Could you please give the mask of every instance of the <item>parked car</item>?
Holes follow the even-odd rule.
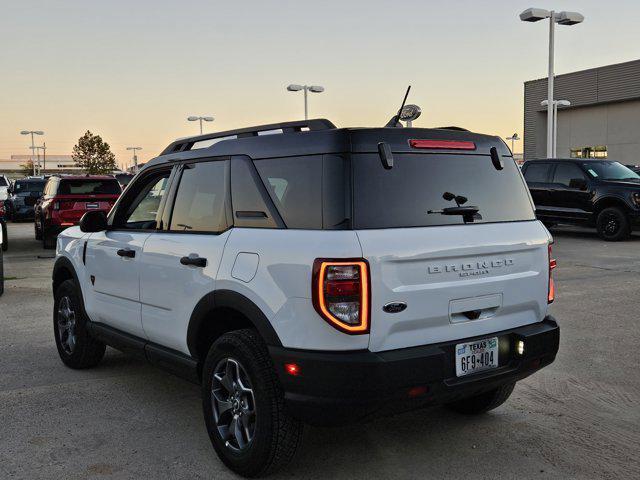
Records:
[[[42,197],[35,204],[34,219],[35,239],[42,240],[44,248],[50,248],[54,246],[57,234],[64,229],[77,224],[84,213],[91,210],[108,212],[115,203],[121,192],[121,188],[117,180],[111,176],[53,176],[49,178],[45,186]]]
[[[5,204],[7,211],[7,216],[11,221],[26,220],[32,220],[34,217],[34,207],[36,203],[41,196],[48,177],[26,177],[26,178],[15,180],[9,189],[9,196]]]
[[[10,182],[7,176],[3,174],[0,174],[0,200],[6,200],[8,197],[8,190],[10,186]]]
[[[377,128],[339,129],[327,120],[309,120],[241,129],[177,140],[141,170],[109,213],[87,211],[78,226],[60,233],[53,275],[55,340],[61,360],[71,368],[90,368],[101,362],[107,344],[140,356],[202,385],[204,420],[214,449],[227,466],[241,475],[258,476],[277,470],[291,459],[301,440],[302,422],[341,424],[377,415],[442,403],[464,414],[479,414],[500,406],[512,393],[515,383],[554,361],[558,349],[560,328],[546,310],[554,299],[552,237],[536,216],[526,186],[508,148],[500,138],[451,129]]]
[[[609,160],[587,159],[548,159],[542,160],[526,161],[522,170],[535,204],[537,217],[549,225],[561,223],[595,226],[601,238],[608,241],[616,241],[626,239],[634,227],[640,223],[640,176],[620,163]]]

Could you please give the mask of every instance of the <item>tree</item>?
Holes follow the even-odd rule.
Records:
[[[109,144],[103,141],[99,135],[95,135],[88,131],[78,140],[78,142],[73,148],[72,157],[77,166],[85,171],[89,174],[107,174],[117,169],[115,155],[111,152]]]
[[[24,176],[29,176],[33,175],[34,169],[33,160],[29,159],[25,164],[20,164],[21,172]]]

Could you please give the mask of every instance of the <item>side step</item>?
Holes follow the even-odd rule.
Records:
[[[193,358],[182,353],[159,345],[99,323],[87,321],[87,329],[92,337],[124,353],[146,359],[152,364],[181,378],[197,384],[201,384],[198,372],[198,362]]]

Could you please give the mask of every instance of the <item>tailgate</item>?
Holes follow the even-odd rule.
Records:
[[[369,260],[371,277],[371,312],[370,351],[381,351],[442,342],[488,334],[540,321],[546,316],[548,287],[548,255],[547,246],[551,236],[539,221],[524,221],[414,228],[362,230],[357,231],[365,259]],[[387,313],[382,309],[387,303],[404,302],[408,307],[398,313]]]

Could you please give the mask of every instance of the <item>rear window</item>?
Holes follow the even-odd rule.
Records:
[[[518,167],[511,158],[503,158],[504,167],[501,171],[495,169],[489,156],[471,155],[415,154],[394,154],[394,167],[389,170],[383,169],[378,154],[354,154],[353,158],[353,192],[354,212],[353,225],[355,229],[413,227],[464,224],[463,215],[445,215],[437,211],[456,206],[455,200],[447,201],[442,197],[447,192],[467,198],[463,206],[478,206],[478,212],[473,219],[473,223],[483,223],[534,220],[535,216],[526,187],[520,175]]]
[[[104,179],[100,180],[87,178],[89,179],[62,179],[58,188],[57,195],[94,195],[105,194],[116,195],[121,193],[121,187],[116,179]]]
[[[8,186],[8,183],[4,176],[0,176],[0,187]]]
[[[43,191],[46,181],[16,181],[14,185],[14,190],[16,194],[39,193]]]

